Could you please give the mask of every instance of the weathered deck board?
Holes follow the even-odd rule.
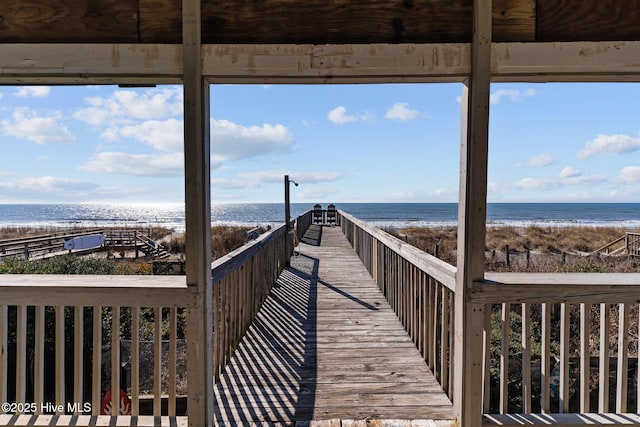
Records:
[[[291,268],[284,271],[216,386],[216,417],[218,422],[245,424],[254,422],[293,423],[298,421],[321,420],[355,420],[376,419],[399,420],[453,420],[452,406],[363,265],[355,254],[339,228],[312,226],[308,235],[319,237],[319,242],[305,238],[298,248],[301,252],[292,259]]]

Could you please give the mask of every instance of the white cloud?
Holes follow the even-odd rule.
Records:
[[[626,184],[636,184],[640,183],[640,166],[628,166],[620,170],[618,174],[617,181]]]
[[[117,90],[107,97],[88,97],[84,99],[87,107],[77,110],[74,114],[74,118],[95,126],[100,126],[108,123],[125,124],[130,123],[135,120],[156,120],[181,115],[183,111],[183,99],[181,87],[169,88],[150,89],[142,93],[131,90]]]
[[[624,153],[632,152],[640,150],[640,138],[636,138],[626,135],[615,134],[613,135],[608,135],[600,134],[593,140],[586,143],[584,149],[577,153],[576,157],[581,160],[601,154],[605,154],[614,155]]]
[[[17,197],[21,200],[77,200],[77,197],[83,197],[90,194],[98,188],[98,185],[90,182],[78,180],[48,176],[34,177],[23,178],[16,182],[0,182],[0,191],[3,199],[10,200]]]
[[[22,86],[13,94],[17,97],[23,98],[34,97],[45,97],[49,95],[50,91],[50,86]]]
[[[521,101],[525,98],[531,97],[536,94],[536,89],[530,88],[523,91],[516,89],[499,89],[494,92],[490,94],[490,104],[498,104],[504,98],[508,99],[513,102],[517,102]]]
[[[343,106],[339,106],[329,112],[327,116],[328,120],[332,122],[340,125],[355,121],[358,119],[354,116],[346,114],[346,108]]]
[[[515,183],[515,187],[520,189],[536,191],[534,190],[542,190],[542,191],[555,189],[561,186],[560,182],[553,180],[543,179],[529,178],[525,178]]]
[[[395,103],[386,111],[385,116],[386,119],[397,120],[403,121],[412,120],[418,117],[419,113],[417,110],[413,110],[408,108],[408,103],[402,102]]]
[[[233,189],[244,189],[249,188],[246,181],[241,180],[219,179],[211,179],[211,185],[213,188],[220,189],[228,190]]]
[[[548,153],[542,153],[542,154],[535,156],[528,160],[527,164],[532,167],[545,167],[555,163],[556,159],[552,154]]]
[[[442,198],[451,198],[456,199],[458,196],[459,189],[457,188],[439,188],[435,190],[434,194],[439,197]]]
[[[326,200],[332,195],[336,193],[336,189],[330,188],[304,187],[306,188],[302,188],[296,192],[296,198],[303,199],[316,200]]]
[[[291,147],[293,137],[288,128],[280,124],[264,124],[260,126],[244,126],[225,120],[219,120],[211,119],[211,153],[214,161],[224,161],[244,159],[266,154],[285,151]]]
[[[268,124],[249,126],[244,126],[225,120],[219,120],[211,119],[210,135],[212,162],[212,167],[219,167],[223,162],[244,159],[267,154],[286,151],[291,147],[293,138],[288,128],[280,124]],[[183,133],[183,122],[172,118],[162,121],[151,120],[134,125],[107,128],[101,133],[101,138],[110,141],[119,141],[124,138],[130,138],[145,143],[160,151],[182,155],[184,138]],[[142,175],[148,175],[145,171]]]
[[[318,191],[314,184],[336,181],[345,175],[339,172],[315,173],[299,172],[290,172],[283,170],[265,170],[267,171],[246,172],[237,174],[237,179],[212,179],[212,187],[225,190],[240,189],[255,189],[267,184],[282,184],[284,175],[288,174],[292,180],[300,184],[296,191],[296,197],[302,197],[301,194],[313,195],[317,197],[323,192],[328,190],[324,188]]]
[[[592,186],[600,184],[607,181],[606,177],[598,175],[590,176],[584,176],[576,176],[567,178],[565,182],[570,185],[588,185]]]
[[[291,180],[298,182],[302,187],[305,184],[312,184],[335,181],[343,177],[344,173],[338,172],[312,173],[306,172],[295,172],[280,170],[270,170],[266,171],[250,172],[240,173],[239,176],[244,179],[254,187],[268,183],[278,183],[282,182],[284,175],[288,174]]]
[[[160,151],[175,152],[183,150],[183,122],[175,119],[169,119],[165,121],[155,121],[157,120],[146,121],[137,125],[126,126],[119,128],[108,128],[101,134],[101,138],[111,141],[118,141],[122,138],[132,138],[150,145]]]
[[[567,166],[561,170],[559,174],[560,178],[571,178],[580,176],[582,173],[581,171],[573,167],[569,166]]]
[[[68,143],[72,143],[76,141],[75,136],[69,132],[68,128],[58,122],[61,118],[61,113],[53,113],[46,117],[42,117],[38,113],[27,108],[18,108],[13,112],[11,120],[2,120],[0,123],[1,131],[3,135],[30,140],[38,144],[44,144],[48,142]]]
[[[101,152],[96,154],[93,158],[80,167],[80,169],[89,172],[121,175],[144,176],[183,176],[184,163],[182,153],[154,154],[132,154],[116,152]]]
[[[607,181],[606,177],[597,175],[591,176],[575,175],[576,170],[568,170],[567,172],[570,176],[553,178],[549,179],[525,178],[512,185],[517,190],[540,191],[548,191],[569,186],[580,185],[596,186]],[[507,185],[502,188],[502,190],[509,191],[509,186]]]

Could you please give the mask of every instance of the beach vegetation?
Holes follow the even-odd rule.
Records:
[[[141,274],[151,274],[151,268],[147,263],[130,261],[114,260],[93,257],[89,258],[75,257],[77,256],[67,254],[44,259],[39,259],[27,260],[20,258],[11,257],[4,259],[0,263],[0,274],[49,274],[72,275],[76,274],[81,275],[118,275]]]
[[[590,254],[624,235],[627,230],[616,227],[546,227],[536,226],[524,227],[503,226],[487,228],[485,249],[486,253],[486,271],[539,272],[638,272],[638,261],[624,256],[599,256]],[[457,260],[457,227],[408,227],[399,230],[390,228],[384,230],[391,234],[424,251],[456,266]],[[510,253],[507,261],[507,246]]]
[[[240,226],[218,225],[211,228],[211,248],[213,260],[217,259],[238,248],[245,244],[245,236],[250,227]],[[173,254],[184,254],[186,249],[186,239],[183,233],[175,233],[161,243],[168,248],[169,252]]]

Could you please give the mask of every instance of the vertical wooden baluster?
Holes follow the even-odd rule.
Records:
[[[542,321],[541,366],[541,413],[550,413],[550,379],[551,367],[550,334],[551,330],[550,323],[550,308],[548,303],[542,303]]]
[[[570,342],[569,336],[570,318],[570,308],[569,304],[563,303],[561,306],[560,344],[560,365],[559,412],[561,413],[565,413],[569,411],[569,364]]]
[[[425,343],[425,306],[426,302],[425,297],[425,274],[419,271],[418,282],[418,288],[419,296],[417,316],[418,320],[418,349],[424,360],[426,360]]]
[[[81,305],[74,307],[74,403],[78,404],[81,406],[84,401],[83,397],[84,363],[83,353],[84,349],[84,326],[83,319],[84,309]],[[76,415],[80,413],[80,407],[76,406],[74,413]]]
[[[176,398],[177,348],[177,307],[170,307],[170,324],[169,347],[169,379],[168,390],[169,394],[168,401],[168,416],[176,416]]]
[[[65,362],[64,358],[65,354],[65,324],[64,320],[65,306],[57,306],[56,309],[55,332],[55,350],[56,354],[55,359],[55,369],[56,373],[55,378],[55,399],[57,407],[64,407],[65,401]],[[64,411],[58,411],[55,412],[61,415]]]
[[[214,379],[216,383],[219,378],[221,366],[221,314],[220,309],[221,287],[219,282],[217,282],[212,285],[213,300],[214,330],[213,329],[214,337],[214,346],[213,350],[214,368]]]
[[[434,366],[434,374],[437,380],[441,383],[442,380],[441,375],[441,367],[439,364],[438,351],[439,353],[438,342],[438,335],[441,328],[440,321],[441,323],[440,303],[439,299],[441,294],[440,290],[440,286],[438,282],[434,280],[434,306],[432,307],[434,319],[432,335],[433,340],[434,356],[433,362]]]
[[[509,356],[510,323],[510,304],[506,303],[502,303],[501,332],[502,335],[501,340],[500,367],[500,413],[504,414],[508,413],[508,403],[509,399],[508,392],[508,378]]]
[[[7,376],[8,372],[7,360],[8,346],[8,313],[7,306],[1,304],[0,309],[0,402],[8,402],[7,389],[8,380]],[[5,412],[0,409],[0,413]]]
[[[610,321],[609,304],[600,304],[600,347],[599,370],[599,407],[598,411],[604,413],[609,411],[609,339],[610,333],[609,329]]]
[[[483,333],[484,345],[483,353],[484,351],[483,376],[484,380],[483,389],[483,413],[490,413],[490,401],[491,379],[491,337],[492,327],[491,323],[492,305],[486,303],[484,317],[484,329]]]
[[[429,347],[429,367],[435,375],[436,371],[436,342],[437,336],[436,332],[437,328],[437,292],[435,279],[430,277],[429,280]]]
[[[102,306],[95,306],[93,309],[93,349],[92,372],[92,415],[95,416],[100,415],[100,410],[102,395],[102,389],[101,385],[102,381],[101,371],[102,359]]]
[[[140,307],[132,307],[131,310],[131,382],[131,412],[132,416],[139,416],[139,399],[140,389],[139,385],[140,353],[140,324]]]
[[[455,305],[455,298],[453,292],[449,292],[449,308],[450,318],[449,337],[450,349],[448,357],[449,367],[449,380],[448,395],[450,399],[453,399],[454,387],[454,377],[453,360],[453,356],[455,353]]]
[[[530,304],[526,303],[522,303],[522,333],[521,337],[522,341],[522,364],[523,400],[523,409],[524,413],[531,413],[532,396],[531,371],[531,321],[530,317],[531,315]]]
[[[153,388],[154,392],[153,411],[154,416],[161,416],[161,372],[162,350],[162,307],[155,307],[154,311],[154,375]]]
[[[36,405],[36,412],[38,415],[41,411],[42,404],[44,403],[44,354],[45,332],[45,306],[37,306],[35,309],[35,330],[34,353],[34,402]]]
[[[112,313],[111,338],[111,415],[116,416],[120,414],[120,306],[112,306]]]
[[[590,320],[591,304],[580,304],[580,413],[586,413],[590,412],[590,342],[591,329]]]
[[[621,303],[619,307],[618,334],[618,351],[617,370],[616,393],[616,413],[623,413],[627,412],[628,371],[628,359],[629,337],[628,329],[629,325],[629,316],[630,308],[629,304]]]
[[[449,329],[449,290],[444,286],[442,286],[441,295],[442,293],[441,310],[442,314],[441,331],[441,352],[440,356],[441,374],[441,385],[444,391],[448,391],[448,381],[449,377],[448,366],[448,358],[449,344],[448,340],[449,332],[448,327]]]
[[[26,334],[27,328],[27,306],[21,305],[16,307],[17,311],[16,332],[16,396],[15,403],[26,403],[26,345],[27,338]]]

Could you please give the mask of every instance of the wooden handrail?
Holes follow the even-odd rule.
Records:
[[[603,251],[604,250],[609,248],[615,244],[625,240],[626,236],[627,235],[625,235],[597,249],[589,254],[591,256]]]
[[[606,303],[637,302],[640,294],[640,273],[485,273],[485,281],[475,282],[471,295],[471,303],[501,303],[505,302],[518,303]]]
[[[140,304],[137,306],[192,307],[197,305],[191,289],[186,285],[184,276],[98,275],[45,275],[0,274],[0,293],[3,305],[32,305],[36,306],[49,305],[98,305],[109,306],[113,305],[128,306]]]
[[[212,282],[217,282],[246,262],[263,248],[275,239],[283,235],[286,231],[286,226],[284,224],[272,229],[237,249],[213,261],[211,266],[212,272]]]
[[[452,291],[455,291],[455,287],[456,267],[449,264],[401,240],[382,230],[356,218],[346,212],[339,210],[341,216],[356,224],[379,241],[394,251],[400,256],[418,268],[425,273],[437,280]]]

